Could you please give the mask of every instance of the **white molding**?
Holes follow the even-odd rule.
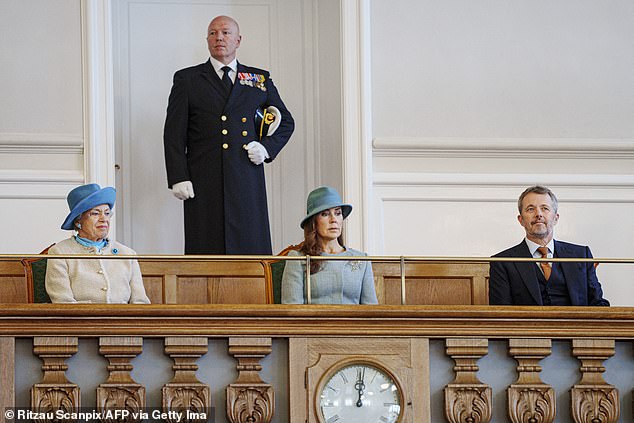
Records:
[[[589,187],[634,187],[634,174],[629,175],[625,174],[536,174],[532,173],[522,174],[511,174],[507,173],[499,174],[469,173],[433,173],[411,172],[378,172],[374,174],[374,186],[392,187],[405,186],[447,186],[451,185],[466,186],[486,186],[503,187],[507,186],[518,187],[539,184],[551,186]]]
[[[591,158],[616,159],[629,159],[634,158],[634,139],[602,139],[580,138],[454,138],[432,137],[380,137],[373,141],[374,157],[409,157],[494,158],[514,158],[525,159],[529,158],[548,159],[556,158],[577,159]]]
[[[321,140],[321,129],[319,124],[321,117],[319,105],[320,78],[319,65],[319,44],[318,15],[318,2],[307,0],[302,2],[303,18],[303,27],[305,32],[304,43],[304,52],[312,52],[311,55],[303,54],[304,65],[304,72],[306,72],[306,80],[315,81],[311,84],[303,84],[304,95],[303,110],[305,117],[305,127],[302,135],[305,140],[306,146],[303,159],[306,165],[304,176],[305,184],[304,188],[305,196],[317,186],[317,181],[321,181],[322,167],[322,160],[319,145],[315,140]],[[296,125],[295,132],[299,131]]]
[[[535,175],[518,174],[514,175],[480,174],[481,175],[463,174],[452,175],[444,174],[422,174],[418,176],[403,173],[396,175],[378,175],[375,180],[377,183],[374,190],[374,207],[380,215],[384,201],[407,202],[474,202],[478,203],[515,202],[524,188],[536,184],[544,184],[555,191],[561,203],[576,202],[615,204],[634,203],[634,175],[611,175],[607,174],[583,175],[572,175],[560,174],[548,175],[547,185],[543,180],[535,180]]]
[[[11,154],[83,154],[83,136],[74,134],[41,133],[6,133],[0,133],[0,153]]]
[[[114,108],[113,103],[112,21],[110,0],[86,0],[81,3],[82,27],[82,44],[84,97],[85,177],[86,181],[99,183],[103,186],[115,186]]]
[[[369,189],[371,185],[372,168],[371,129],[371,108],[370,5],[368,0],[341,0],[342,103],[343,175],[343,195],[347,202],[354,204],[357,211],[354,217],[346,225],[346,239],[349,244],[365,250],[372,244],[369,218],[370,206]]]
[[[83,182],[83,173],[79,171],[55,170],[3,170],[0,170],[0,199],[64,199],[70,190]]]

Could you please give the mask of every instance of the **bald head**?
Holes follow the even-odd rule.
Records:
[[[209,24],[207,32],[207,38],[208,46],[211,56],[224,64],[228,64],[236,58],[236,49],[240,46],[241,38],[238,24],[233,18],[226,16],[217,16]]]

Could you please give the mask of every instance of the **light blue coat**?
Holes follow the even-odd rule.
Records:
[[[321,270],[311,275],[311,303],[316,304],[378,304],[375,289],[371,262],[354,260],[350,261],[338,260],[324,261]],[[306,304],[305,287],[305,261],[290,260],[286,263],[282,281],[282,303],[289,304]],[[347,248],[344,252],[337,254],[328,254],[322,253],[322,256],[367,256],[362,252]],[[302,256],[301,252],[293,250],[288,256]]]

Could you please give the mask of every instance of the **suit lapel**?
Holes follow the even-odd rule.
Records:
[[[578,290],[573,286],[578,279],[578,263],[572,262],[560,262],[559,264],[562,271],[571,302],[571,305],[578,305],[579,303],[576,294]],[[555,253],[555,257],[562,258],[571,258],[575,255],[564,245],[555,240],[554,243]]]
[[[215,93],[214,94],[226,99],[228,95],[227,91],[220,78],[214,69],[212,64],[210,63],[210,59],[203,65],[203,70],[201,74],[203,78],[210,84]]]
[[[529,292],[538,305],[543,305],[540,288],[537,279],[537,270],[534,262],[515,262],[514,264],[523,281]],[[515,247],[514,256],[518,257],[533,258],[525,241],[523,241]]]

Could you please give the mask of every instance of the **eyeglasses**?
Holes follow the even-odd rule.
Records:
[[[104,218],[109,219],[115,214],[112,210],[103,210],[94,209],[96,210],[91,210],[87,212],[87,215],[92,218],[98,218],[103,215]]]

